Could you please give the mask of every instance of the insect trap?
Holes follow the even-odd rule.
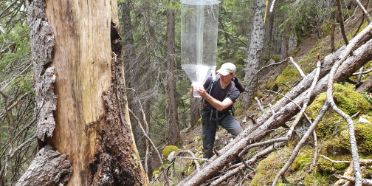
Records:
[[[182,0],[181,13],[181,65],[192,84],[194,90],[203,85],[208,76],[212,74],[214,77],[214,73],[216,66],[217,39],[218,33],[218,20],[219,0]],[[200,97],[196,91],[193,91],[193,97]]]

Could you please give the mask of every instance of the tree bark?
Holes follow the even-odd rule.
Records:
[[[136,57],[136,53],[133,34],[133,28],[130,14],[132,10],[132,1],[126,1],[120,4],[120,11],[122,19],[123,27],[123,61],[124,59],[126,85],[129,91],[128,92],[129,107],[136,116],[136,117],[141,118],[142,115],[141,110],[140,99],[137,92],[141,92],[138,80],[139,72],[138,63]],[[136,145],[140,154],[142,160],[145,156],[146,144],[146,140],[140,128],[140,124],[135,118],[131,116],[131,124],[135,140]]]
[[[58,162],[63,162],[62,172],[58,171],[56,166],[54,171],[64,175],[59,182],[54,182],[55,177],[45,178],[54,183],[62,183],[68,180],[68,185],[147,185],[148,181],[138,157],[131,130],[124,84],[124,73],[122,63],[119,59],[121,48],[120,38],[117,26],[118,22],[116,4],[116,0],[107,0],[95,2],[64,0],[66,1],[52,1],[34,0],[28,2],[29,22],[31,29],[31,36],[32,58],[35,68],[37,103],[41,111],[39,115],[37,135],[41,148],[48,144],[47,155],[36,157],[35,161],[48,157],[52,154],[54,159],[63,158]],[[38,172],[31,165],[28,171]],[[66,172],[72,172],[71,177],[68,179]],[[37,181],[38,177],[27,178]],[[68,164],[71,164],[71,170],[67,170]],[[43,165],[36,167],[42,169]],[[39,154],[43,153],[42,149]]]
[[[276,113],[276,115],[265,114],[258,118],[257,123],[258,125],[245,129],[240,135],[221,150],[220,156],[215,156],[211,158],[211,162],[204,166],[200,171],[196,172],[185,179],[178,185],[199,185],[216,174],[220,170],[228,163],[235,159],[240,152],[248,145],[260,140],[272,130],[280,126],[289,119],[297,114],[300,109],[297,105],[302,105],[305,99],[306,92],[310,85],[315,73],[315,71],[307,75],[298,85],[292,89],[303,90],[297,93],[295,97],[291,98],[294,94],[292,91],[286,94],[285,99],[292,99],[292,102],[286,101],[287,102],[281,101],[277,102],[273,107]],[[354,55],[347,58],[339,68],[335,76],[335,81],[342,81],[365,64],[372,59],[372,39],[371,41],[372,34],[365,35],[362,40],[358,42],[356,49],[353,53]],[[311,98],[312,99],[321,92],[325,90],[327,86],[329,67],[327,72],[321,76],[323,77],[317,84]],[[343,46],[338,52],[331,54],[324,59],[323,68],[327,65],[333,65],[334,60],[328,61],[329,64],[324,63],[331,58],[335,59],[346,50]],[[310,80],[309,84],[303,82],[306,82]],[[350,41],[351,44],[354,41]]]
[[[243,107],[247,108],[250,104],[254,96],[256,89],[258,77],[257,79],[257,73],[259,69],[260,64],[260,60],[262,56],[263,51],[264,37],[265,32],[264,27],[264,21],[265,1],[255,0],[254,6],[255,12],[253,19],[253,28],[250,37],[250,43],[247,56],[245,70],[244,84],[246,84],[246,94],[243,95]]]
[[[176,64],[175,40],[175,9],[168,9],[167,12],[167,70],[166,68],[167,74],[167,83],[166,87],[167,101],[168,125],[169,126],[168,133],[168,140],[167,140],[169,144],[179,145],[181,144],[181,140],[179,127],[177,103],[176,94]]]
[[[367,92],[371,92],[372,88],[372,76],[368,76],[370,77],[357,88],[357,91],[360,92],[366,91]]]
[[[23,175],[16,184],[17,186],[28,185],[56,185],[63,184],[63,185],[67,183],[68,179],[71,175],[71,164],[66,155],[60,153],[53,150],[51,146],[46,146],[40,150],[35,158],[31,163],[30,167]]]

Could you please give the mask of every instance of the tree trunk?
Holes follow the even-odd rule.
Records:
[[[179,127],[178,114],[176,94],[176,75],[175,77],[176,69],[176,63],[175,40],[175,9],[168,9],[167,12],[167,71],[167,83],[166,87],[167,101],[168,125],[169,126],[168,133],[168,143],[177,145],[181,144],[181,140]]]
[[[266,19],[264,23],[265,30],[263,31],[265,32],[264,37],[264,46],[266,47],[262,47],[264,51],[263,57],[264,55],[265,59],[270,59],[272,54],[274,53],[275,49],[273,41],[274,24],[274,20],[275,10],[277,9],[273,9],[273,12],[269,12],[269,10],[267,6],[266,9]],[[271,0],[268,2],[269,6],[272,2],[272,0]]]
[[[125,93],[123,68],[122,63],[119,59],[121,47],[120,38],[117,26],[118,22],[115,0],[106,0],[95,2],[64,0],[65,1],[52,1],[34,0],[29,2],[29,21],[31,32],[32,59],[34,63],[38,107],[40,111],[38,121],[37,136],[41,146],[50,145],[49,154],[61,152],[60,157],[68,157],[72,172],[71,177],[56,182],[54,177],[50,177],[55,185],[64,184],[68,179],[68,185],[147,185],[148,181],[138,157],[138,153],[133,141]],[[38,172],[31,165],[29,170]],[[28,181],[39,177],[27,177]],[[59,174],[65,174],[65,170]],[[42,149],[38,154],[42,154]]]
[[[124,31],[123,32],[123,56],[125,68],[125,72],[126,86],[129,90],[127,95],[129,102],[129,107],[136,116],[138,118],[142,118],[141,106],[139,103],[140,100],[138,94],[142,90],[139,90],[139,86],[140,82],[138,82],[139,76],[139,72],[138,63],[136,59],[136,54],[134,42],[133,32],[133,28],[130,14],[132,10],[132,1],[126,1],[120,4],[120,11],[121,13]],[[131,115],[131,124],[135,140],[136,145],[140,154],[142,160],[145,156],[146,144],[146,140],[140,128],[140,123]]]
[[[253,97],[255,93],[257,84],[257,74],[260,64],[260,60],[262,56],[263,51],[264,35],[265,32],[264,27],[264,21],[265,1],[259,0],[255,0],[254,6],[255,12],[253,19],[253,27],[250,38],[250,43],[248,51],[248,55],[246,60],[245,73],[244,81],[246,85],[246,94],[243,94],[243,107],[247,108],[250,104]]]
[[[204,166],[201,170],[196,172],[185,179],[178,185],[199,185],[213,176],[227,164],[236,158],[239,153],[248,145],[259,141],[260,140],[276,128],[282,125],[292,117],[296,115],[300,109],[297,105],[302,105],[305,99],[308,88],[309,89],[311,82],[315,75],[315,70],[309,74],[288,93],[272,107],[276,115],[274,116],[270,113],[266,113],[257,119],[257,124],[246,129],[236,138],[220,151],[220,156],[215,156],[211,158],[209,163]],[[349,56],[342,64],[339,68],[335,76],[335,81],[342,81],[372,59],[372,35],[368,34],[359,41],[353,52],[354,56]],[[312,99],[321,92],[325,90],[327,86],[329,72],[333,64],[344,51],[346,47],[343,47],[334,53],[325,57],[323,62],[321,75],[322,79],[319,80],[312,94]],[[368,29],[372,29],[370,24]],[[289,99],[293,101],[288,101]]]

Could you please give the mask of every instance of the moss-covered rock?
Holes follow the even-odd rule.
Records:
[[[372,125],[371,123],[367,124],[363,124],[357,123],[359,124],[355,124],[355,135],[358,147],[358,151],[363,154],[368,155],[372,153]],[[328,153],[339,154],[350,153],[349,133],[347,129],[341,131],[340,135],[336,137],[332,140],[326,145],[327,151]]]
[[[371,108],[371,106],[367,99],[363,96],[363,94],[356,92],[353,85],[348,84],[344,85],[340,84],[335,84],[334,87],[334,98],[337,105],[345,112],[350,115],[352,115],[358,112],[358,111],[362,113],[367,113]]]
[[[323,158],[320,158],[318,161],[318,166],[317,168],[319,173],[320,173],[323,175],[342,174],[349,165],[349,163],[334,163],[330,161]],[[343,158],[346,156],[338,156],[338,158]],[[350,158],[347,159],[350,160]]]
[[[347,85],[338,84],[334,84],[334,99],[339,108],[349,115],[352,115],[358,112],[363,113],[368,113],[371,109],[371,105],[368,101],[363,94],[359,93],[355,91],[353,85],[345,84]],[[318,125],[317,132],[318,136],[324,138],[334,138],[334,135],[343,130],[347,127],[346,121],[339,115],[330,109],[325,115],[322,120]],[[315,118],[318,114],[319,111],[323,104],[326,99],[326,93],[319,94],[317,97],[309,107],[307,111],[310,117]]]
[[[271,184],[275,177],[275,173],[276,173],[282,168],[284,164],[287,160],[290,154],[291,150],[287,147],[286,147],[270,154],[268,157],[263,160],[258,164],[256,174],[253,178],[250,184],[252,186],[272,185]]]
[[[167,158],[168,156],[171,152],[179,150],[180,149],[176,146],[172,145],[169,145],[165,147],[162,152],[163,157]]]

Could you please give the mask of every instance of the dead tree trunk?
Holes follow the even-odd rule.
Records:
[[[148,181],[138,157],[138,153],[133,141],[125,93],[123,68],[122,63],[119,59],[121,49],[120,36],[117,28],[118,22],[115,0],[107,0],[94,2],[65,0],[66,1],[54,1],[34,0],[29,2],[28,9],[31,34],[32,57],[35,71],[37,104],[40,111],[38,121],[37,136],[41,150],[29,168],[19,181],[18,185],[37,185],[40,176],[46,179],[41,184],[50,183],[54,185],[62,184],[75,185],[147,185]],[[61,165],[55,167],[49,166],[50,162],[55,162]],[[52,172],[59,176],[48,175]]]
[[[257,76],[260,64],[260,60],[263,54],[264,36],[265,32],[264,27],[264,20],[265,2],[261,0],[254,0],[254,8],[253,27],[250,38],[250,44],[248,49],[245,70],[244,84],[246,84],[246,94],[243,95],[243,104],[246,109],[249,106],[255,94],[258,77]]]
[[[204,182],[213,176],[226,165],[237,157],[238,154],[248,145],[259,141],[274,129],[280,126],[298,113],[300,109],[297,105],[302,105],[305,99],[307,91],[309,88],[315,72],[308,74],[308,75],[278,102],[272,107],[276,114],[275,116],[270,113],[263,114],[257,121],[257,125],[245,129],[244,132],[220,151],[221,156],[215,156],[211,158],[211,162],[206,165],[199,171],[191,175],[182,181],[179,185],[198,185]],[[348,57],[339,68],[335,76],[335,81],[342,81],[372,59],[372,34],[371,29],[372,25],[370,24],[366,29],[365,35],[360,40],[354,41],[355,39],[351,40],[350,43],[357,43],[353,51],[353,55]],[[341,54],[342,55],[346,47],[344,46],[336,52],[325,57],[323,62],[321,75],[322,79],[317,84],[312,95],[312,99],[321,92],[325,90],[327,86],[329,72],[332,66]]]

